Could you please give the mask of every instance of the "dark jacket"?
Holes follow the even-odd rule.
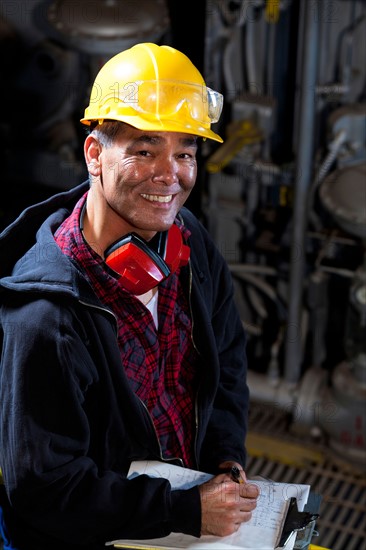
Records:
[[[116,337],[116,320],[113,314],[101,304],[79,268],[61,252],[53,237],[55,230],[71,212],[78,199],[89,187],[84,184],[27,209],[0,236],[0,341],[1,355],[0,378],[0,464],[3,474],[7,498],[3,487],[4,514],[12,536],[21,550],[63,549],[102,549],[106,541],[121,538],[139,538],[162,537],[174,530],[200,536],[200,501],[198,488],[172,492],[168,480],[140,476],[128,481],[126,477],[132,459],[161,459],[159,445],[151,419],[144,406],[131,390],[122,365]],[[245,339],[240,319],[233,301],[233,286],[227,266],[203,226],[187,209],[183,207],[181,215],[190,232],[191,262],[180,273],[189,293],[193,322],[193,340],[200,354],[201,381],[196,407],[197,432],[195,445],[198,468],[215,474],[220,461],[231,459],[244,465],[248,396],[246,377]]]

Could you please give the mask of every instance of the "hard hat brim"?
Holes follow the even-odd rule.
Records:
[[[84,118],[80,119],[81,123],[88,126],[93,122],[97,122],[101,120],[110,120],[122,122],[130,125],[140,130],[143,130],[151,132],[171,132],[184,133],[201,137],[221,143],[224,141],[221,137],[210,129],[203,126],[199,126],[196,124],[191,127],[187,124],[183,124],[174,120],[155,120],[153,121],[143,120],[141,116],[120,116],[116,115],[106,119],[97,119]]]

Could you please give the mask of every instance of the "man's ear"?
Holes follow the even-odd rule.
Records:
[[[84,154],[87,167],[89,173],[93,176],[100,176],[101,172],[101,161],[100,157],[101,151],[101,145],[94,136],[90,133],[85,140],[84,145]]]

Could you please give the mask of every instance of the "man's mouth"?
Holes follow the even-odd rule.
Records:
[[[168,203],[172,201],[173,195],[155,195],[145,194],[141,194],[142,197],[151,202]]]

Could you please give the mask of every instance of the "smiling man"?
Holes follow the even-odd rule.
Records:
[[[228,472],[235,466],[245,481],[245,444],[249,395],[246,380],[245,334],[233,299],[233,288],[229,270],[204,227],[184,205],[195,183],[197,173],[196,156],[199,138],[223,141],[210,127],[221,116],[222,96],[207,87],[201,75],[184,54],[170,47],[147,43],[138,45],[111,58],[97,75],[83,123],[90,127],[84,148],[90,181],[27,209],[0,236],[0,330],[2,350],[0,372],[0,463],[4,484],[0,488],[0,522],[6,549],[29,550],[101,550],[108,540],[163,537],[173,531],[199,536],[206,534],[221,536],[233,533],[250,517],[258,495],[255,485],[233,482]],[[143,476],[127,479],[130,462],[141,459],[168,461],[215,474],[211,481],[187,490],[172,490],[168,480]]]

